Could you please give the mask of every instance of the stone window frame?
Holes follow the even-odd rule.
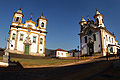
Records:
[[[59,51],[58,54],[59,55],[60,55]]]
[[[109,35],[109,42],[111,42],[111,39]]]
[[[42,22],[41,25],[41,27],[44,27],[44,22]]]
[[[60,54],[63,56],[63,53]]]
[[[12,40],[16,40],[15,39],[16,34],[14,32],[12,35]]]
[[[16,22],[20,23],[21,17],[15,17],[14,22]]]
[[[42,51],[42,49],[39,50]]]
[[[40,43],[42,46],[43,42],[43,38],[40,38]]]
[[[106,41],[108,41],[108,38],[106,34]]]
[[[38,37],[34,36],[33,37],[33,43],[36,43],[36,38]]]
[[[87,36],[85,36],[84,39],[85,39],[85,43],[87,43]]]
[[[93,34],[93,38],[95,42],[96,40],[96,34]]]
[[[20,41],[23,41],[24,35],[25,34],[20,33]]]

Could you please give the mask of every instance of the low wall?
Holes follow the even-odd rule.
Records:
[[[1,62],[0,61],[0,66],[8,67],[9,65],[9,63]]]

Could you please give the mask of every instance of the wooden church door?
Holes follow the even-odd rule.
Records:
[[[89,44],[88,48],[89,46],[89,55],[90,55],[94,54],[94,46],[91,42],[91,44]]]
[[[29,55],[29,45],[25,45],[25,49],[24,53],[25,55]]]

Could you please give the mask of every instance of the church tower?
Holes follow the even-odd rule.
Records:
[[[95,22],[96,20],[96,25],[99,27],[104,27],[103,19],[103,15],[98,12],[100,11],[96,10],[96,14],[94,16]]]
[[[81,31],[80,32],[82,32],[82,30],[83,30],[85,26],[83,25],[87,23],[85,19],[84,19],[82,15],[82,18],[80,22],[79,23],[81,27]]]
[[[40,15],[40,18],[38,18],[38,28],[42,30],[40,31],[46,31],[46,27],[47,23],[48,20],[44,18],[46,17],[43,15],[43,12],[41,17]]]
[[[43,53],[45,53],[45,46],[46,34],[47,33],[46,30],[47,21],[49,20],[45,19],[45,17],[42,12],[42,16],[39,17],[37,21],[38,25],[37,26],[39,29],[41,34],[44,34],[40,36],[40,43],[43,42],[44,43],[43,46]]]
[[[12,25],[19,26],[17,25],[21,24],[22,19],[24,15],[22,12],[21,7],[19,10],[18,9],[16,13],[15,11],[14,15]]]

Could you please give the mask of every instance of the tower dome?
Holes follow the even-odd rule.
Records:
[[[80,22],[79,23],[79,24],[86,23],[86,21],[83,17],[82,15],[82,18]]]
[[[21,7],[19,10],[17,10],[18,13],[22,13]]]
[[[95,19],[97,16],[102,16],[103,18],[103,16],[97,9],[96,12],[94,16]]]

